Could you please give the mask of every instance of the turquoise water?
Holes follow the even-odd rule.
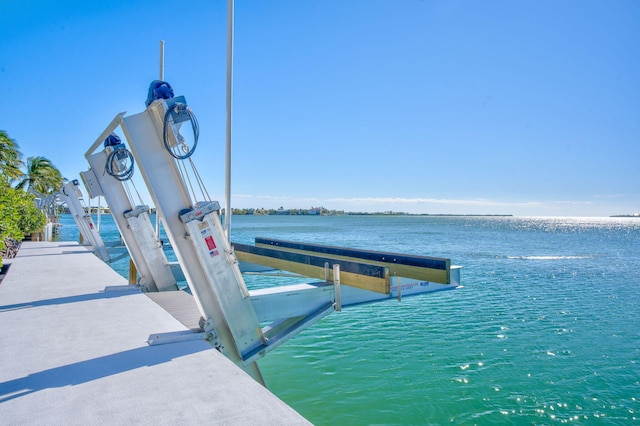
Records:
[[[269,387],[277,395],[316,425],[431,424],[640,424],[640,220],[631,218],[562,218],[349,216],[329,217],[286,216],[234,216],[231,240],[247,243],[260,236],[452,258],[452,263],[462,265],[462,289],[356,307],[330,315],[259,362]],[[103,217],[103,236],[116,232],[110,219]],[[78,239],[71,223],[62,230],[62,238]],[[260,285],[252,276],[247,285],[254,287]],[[115,264],[113,268],[125,275],[125,268]]]

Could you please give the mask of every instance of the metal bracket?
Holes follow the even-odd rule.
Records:
[[[95,175],[95,171],[91,168],[84,172],[80,172],[80,176],[82,180],[90,198],[95,198],[99,196],[104,196],[103,191],[100,185],[98,180]]]
[[[133,285],[129,284],[128,285],[106,286],[103,290],[104,293],[117,292],[130,292],[134,293],[139,292],[141,291],[141,287],[137,285]]]
[[[224,250],[224,253],[228,263],[232,265],[237,264],[238,262],[238,260],[235,254],[233,247],[232,247],[228,250]]]
[[[185,97],[181,95],[182,96],[176,96],[172,98],[165,100],[167,107],[167,109],[171,111],[170,113],[172,117],[173,122],[176,124],[190,120],[188,114],[186,114],[184,110],[187,105]],[[177,104],[178,108],[175,108]]]
[[[161,333],[151,334],[148,339],[147,342],[149,346],[168,344],[188,341],[197,340],[206,340],[206,333],[190,331],[184,331]]]
[[[209,213],[220,210],[220,206],[217,201],[213,201],[199,205],[197,205],[195,209],[190,209],[184,210],[180,212],[180,218],[183,223],[187,223],[196,220],[200,220]]]
[[[137,217],[142,213],[149,212],[149,207],[145,205],[140,205],[131,210],[123,212],[125,218],[136,217]]]
[[[206,340],[219,351],[222,353],[224,351],[224,347],[219,340],[218,336],[215,330],[212,319],[207,319],[201,327],[204,331],[202,334],[204,335],[204,339]]]

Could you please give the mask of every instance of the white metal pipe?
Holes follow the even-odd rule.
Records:
[[[342,307],[341,297],[340,270],[340,264],[339,263],[333,265],[334,292],[335,304],[335,310],[340,312]]]
[[[227,69],[226,92],[226,157],[225,190],[225,221],[224,230],[227,238],[230,242],[231,210],[231,152],[232,130],[232,91],[233,69],[234,21],[234,0],[228,0],[227,33]]]
[[[159,67],[160,65],[159,72],[159,78],[160,80],[164,80],[164,47],[165,43],[164,40],[160,40],[160,62]]]
[[[159,79],[164,82],[164,53],[165,41],[161,39],[160,44],[160,66]],[[156,211],[155,229],[155,233],[157,238],[160,239],[160,221],[159,216]]]

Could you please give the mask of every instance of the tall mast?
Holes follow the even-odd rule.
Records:
[[[162,82],[164,79],[164,49],[165,41],[161,39],[160,44],[160,51],[159,72],[159,78]]]
[[[225,196],[226,200],[225,207],[225,216],[224,230],[229,241],[230,239],[231,209],[231,143],[232,121],[232,91],[233,69],[234,19],[234,0],[228,0],[227,31],[227,65],[226,96],[226,163],[225,186]]]
[[[160,43],[159,62],[159,80],[164,81],[164,53],[165,41],[161,39]],[[156,207],[155,220],[155,229],[156,237],[160,240],[160,217],[158,211]]]

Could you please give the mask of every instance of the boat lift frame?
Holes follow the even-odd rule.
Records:
[[[203,329],[208,341],[259,382],[264,382],[256,361],[284,342],[335,310],[335,285],[326,283],[289,286],[266,290],[251,296],[242,277],[235,254],[226,236],[218,214],[220,207],[216,201],[202,203],[192,200],[175,159],[165,149],[163,139],[163,119],[168,108],[166,100],[156,100],[143,112],[125,117],[125,113],[118,114],[89,151],[95,151],[97,144],[119,127],[125,136],[163,225],[203,319]],[[170,137],[177,141],[177,131],[172,124],[169,129]]]
[[[100,151],[95,152],[110,133],[103,133],[85,154],[86,158],[90,165],[90,169],[80,174],[91,197],[103,196],[108,204],[111,214],[140,277],[138,283],[145,291],[165,291],[178,290],[176,279],[169,263],[166,258],[162,245],[149,217],[149,207],[145,205],[134,206],[129,198],[122,182],[105,172],[106,164],[113,148],[107,147]],[[108,129],[115,129],[122,118],[120,113],[109,126]]]
[[[62,199],[67,205],[79,230],[83,241],[92,246],[95,254],[102,260],[108,263],[114,260],[111,256],[92,219],[90,210],[88,213],[83,203],[83,195],[78,180],[72,180],[63,185],[59,192]]]

